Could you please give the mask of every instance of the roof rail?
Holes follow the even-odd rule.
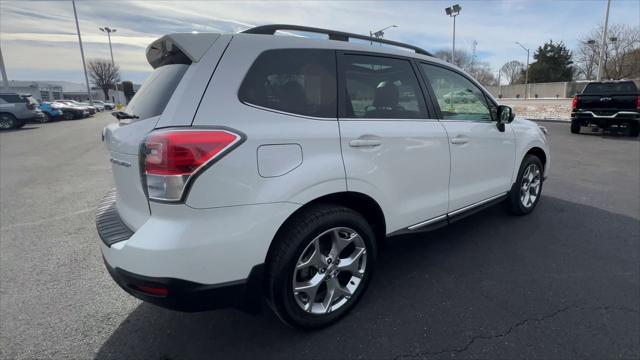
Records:
[[[408,49],[412,50],[419,54],[430,56],[434,56],[431,53],[421,48],[411,45],[399,42],[376,38],[364,35],[311,27],[295,25],[279,24],[275,24],[271,25],[268,25],[253,27],[242,32],[242,33],[253,34],[274,35],[276,31],[283,30],[298,31],[316,33],[328,35],[330,40],[344,41],[348,42],[350,38],[358,39],[380,43]]]

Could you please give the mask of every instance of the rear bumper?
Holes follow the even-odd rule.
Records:
[[[599,115],[592,111],[573,111],[571,114],[571,120],[580,121],[582,125],[594,124],[600,126],[627,124],[634,122],[640,121],[640,112],[630,111],[621,111],[608,115]]]
[[[196,312],[231,307],[254,312],[258,310],[260,303],[263,266],[259,265],[253,268],[248,279],[213,285],[206,285],[179,279],[150,277],[132,273],[122,269],[112,267],[105,259],[105,265],[110,275],[119,286],[128,293],[139,299],[167,309],[186,312]],[[150,293],[148,289],[154,289],[155,293]],[[162,289],[162,294],[157,293]]]
[[[247,310],[256,309],[262,288],[262,269],[269,246],[279,226],[299,206],[286,203],[239,206],[226,208],[194,209],[182,204],[163,204],[151,203],[151,216],[137,229],[130,228],[121,218],[115,205],[116,197],[112,191],[103,200],[99,206],[96,218],[96,225],[102,242],[101,249],[105,264],[114,280],[126,291],[139,299],[167,308],[183,311],[200,311],[232,306]],[[153,289],[161,289],[161,294],[153,293]],[[150,287],[152,291],[145,291],[145,287]]]

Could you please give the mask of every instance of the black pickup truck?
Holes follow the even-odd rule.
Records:
[[[604,130],[608,129],[613,125],[620,127],[623,125],[628,128],[630,136],[638,137],[640,133],[640,95],[634,81],[617,81],[613,82],[593,82],[588,84],[581,94],[574,96],[572,103],[571,122],[571,133],[579,133],[582,126],[596,126]]]

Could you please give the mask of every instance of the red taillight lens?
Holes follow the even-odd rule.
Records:
[[[578,105],[578,96],[574,96],[572,99],[572,109],[577,109]]]
[[[145,139],[142,152],[145,180],[149,198],[164,201],[178,201],[182,199],[184,189],[191,178],[195,175],[207,164],[220,157],[229,149],[241,140],[241,135],[225,130],[199,130],[171,130],[152,133]]]
[[[636,107],[639,111],[640,109],[640,94],[639,96],[637,96],[636,103]]]

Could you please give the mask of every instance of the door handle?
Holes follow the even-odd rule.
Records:
[[[451,139],[450,142],[453,144],[463,144],[468,143],[469,139],[468,137],[464,136],[458,136],[456,137]]]
[[[382,141],[378,139],[364,138],[358,138],[360,139],[355,139],[350,141],[349,144],[352,147],[371,147],[380,146],[382,143]]]

